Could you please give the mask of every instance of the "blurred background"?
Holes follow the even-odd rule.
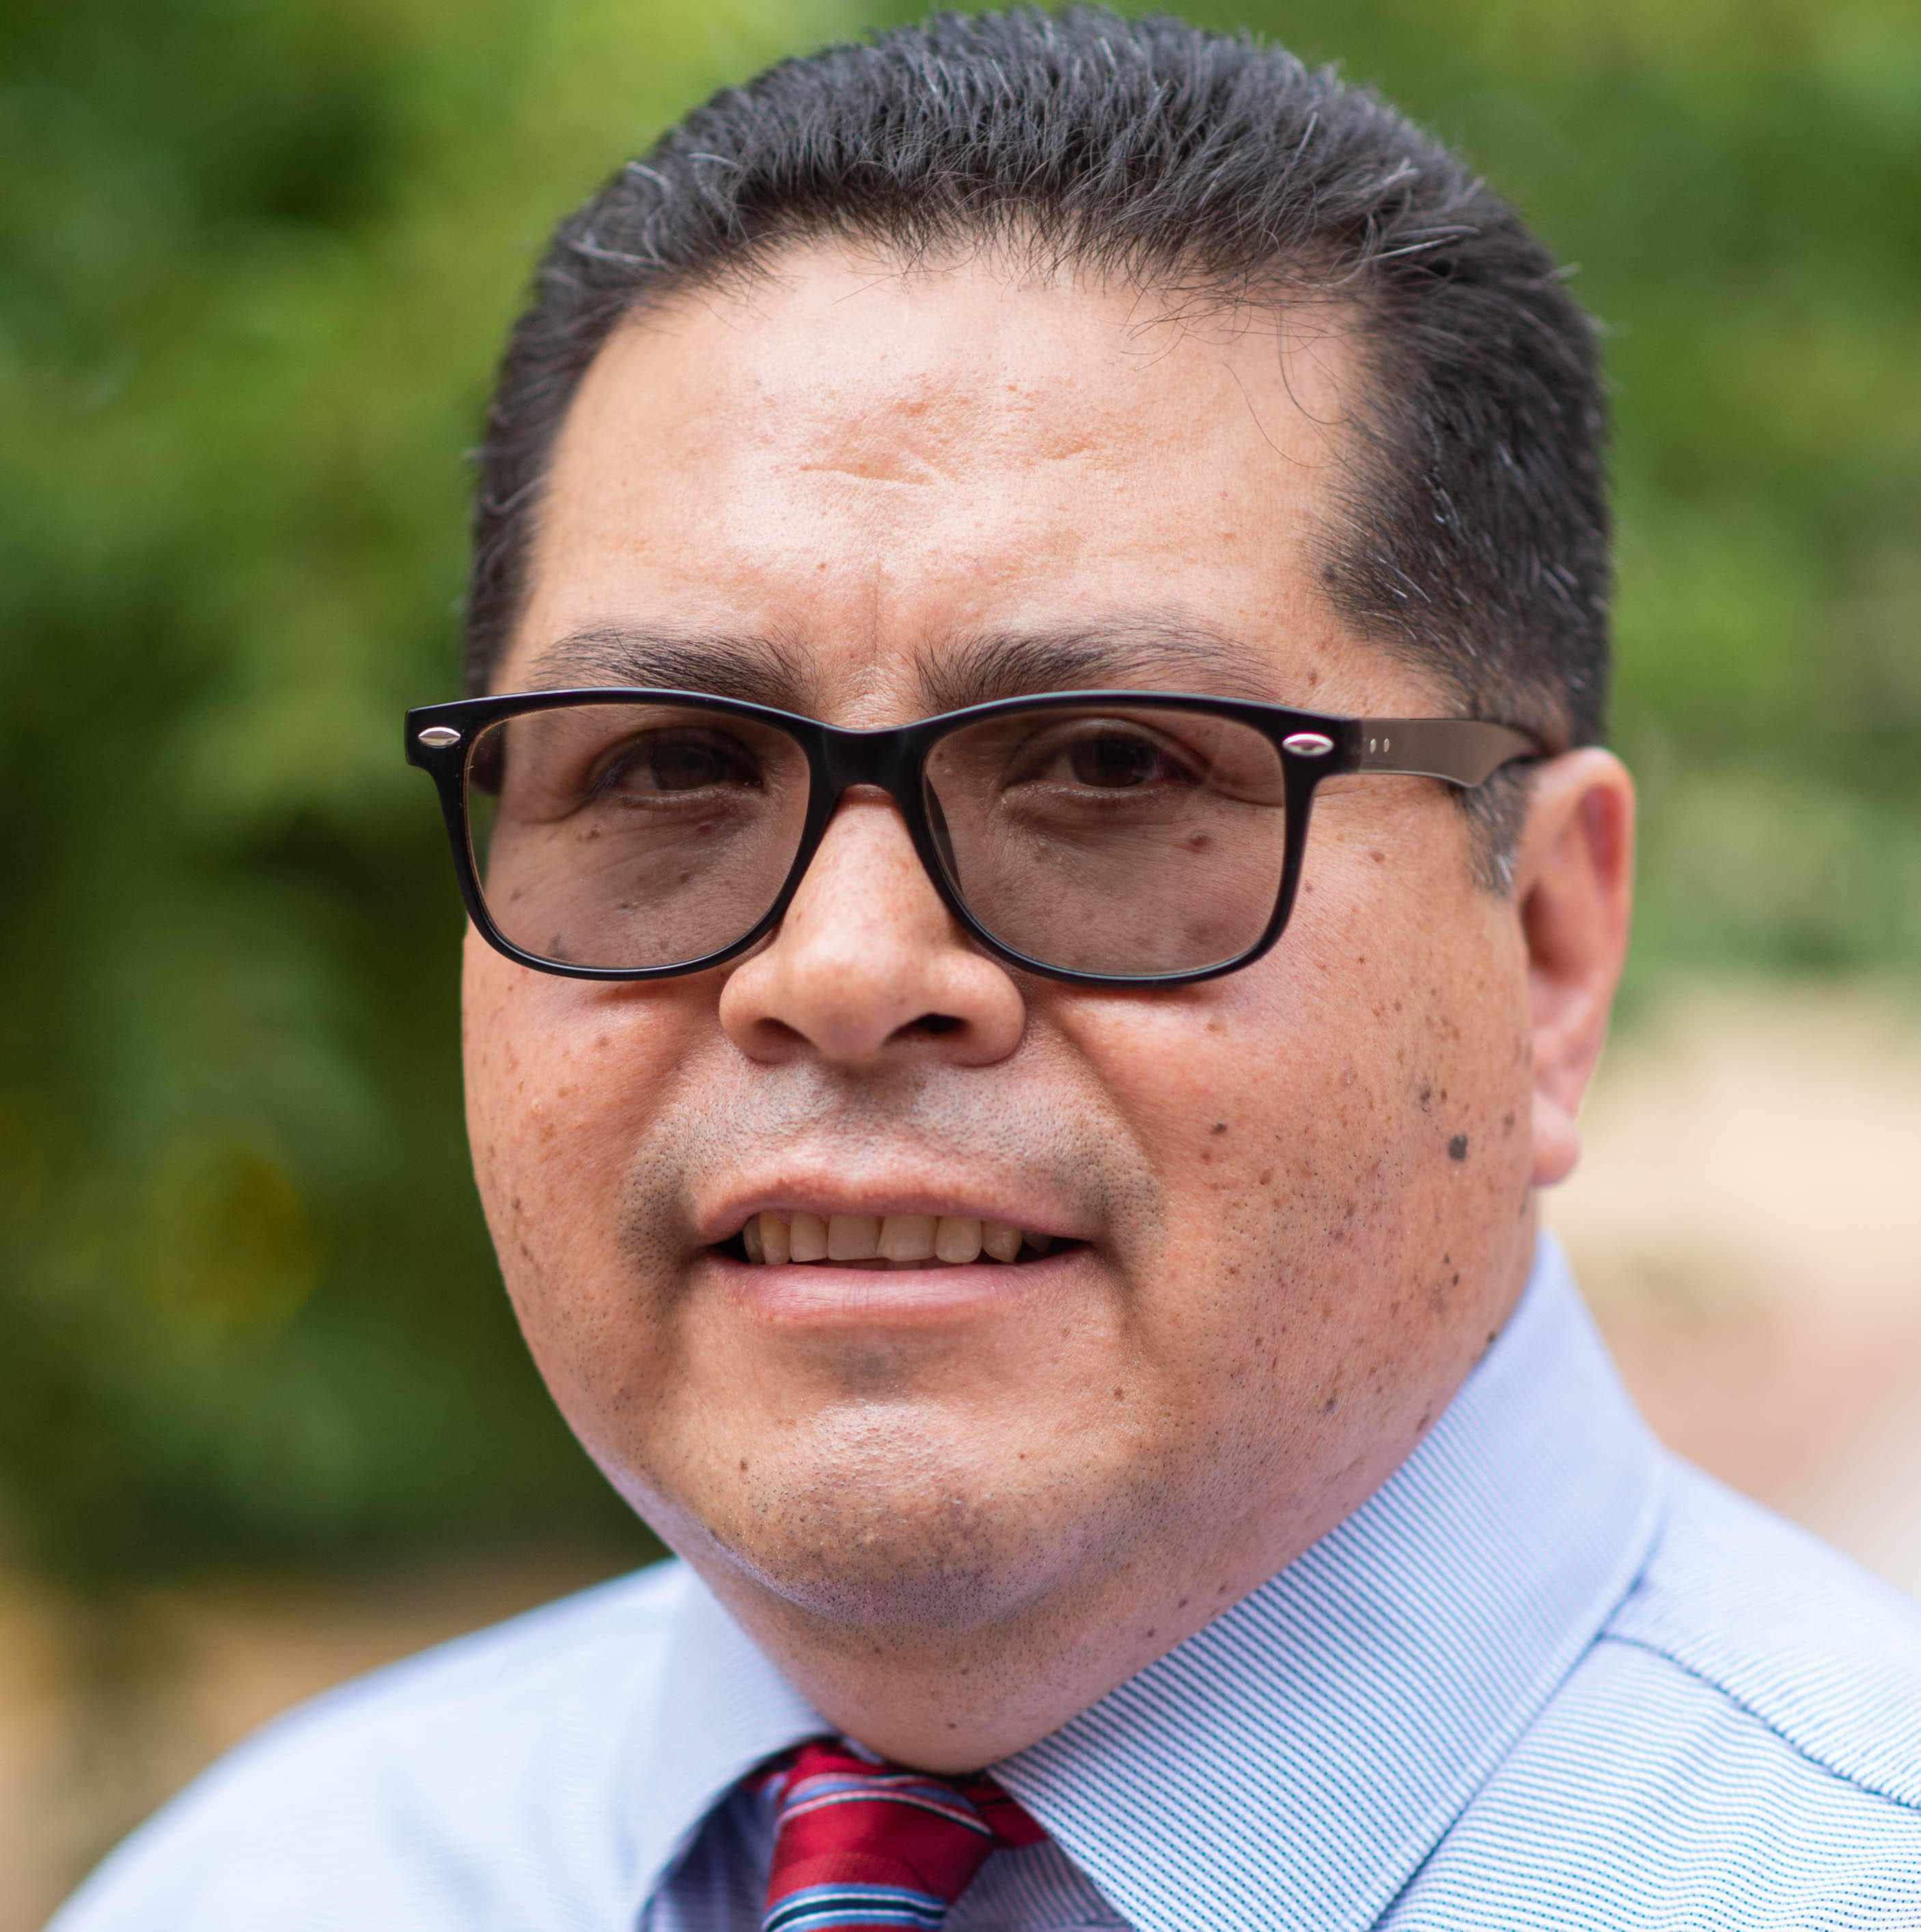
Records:
[[[401,707],[453,694],[467,469],[494,355],[548,224],[689,104],[780,55],[909,15],[861,0],[0,0],[0,1932],[29,1927],[125,1827],[252,1722],[336,1678],[651,1555],[555,1417],[512,1330],[472,1192],[461,1128],[455,1000],[459,914],[429,787],[400,761]],[[1921,1588],[1921,18],[1905,0],[1250,0],[1188,10],[1340,63],[1459,144],[1550,238],[1609,331],[1622,538],[1616,740],[1645,788],[1644,903],[1623,1017],[1592,1112],[1590,1160],[1554,1210],[1631,1380],[1670,1440]]]

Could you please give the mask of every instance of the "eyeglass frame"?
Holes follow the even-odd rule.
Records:
[[[842,796],[857,785],[884,790],[901,813],[920,863],[948,910],[985,951],[1014,968],[1073,986],[1113,988],[1188,986],[1243,970],[1270,952],[1287,926],[1298,892],[1315,790],[1325,777],[1357,774],[1427,777],[1472,790],[1505,765],[1550,755],[1535,734],[1516,727],[1469,718],[1358,718],[1188,692],[1107,688],[1042,693],[974,705],[895,727],[852,730],[745,700],[680,690],[623,686],[495,694],[412,708],[405,713],[404,755],[436,784],[465,910],[484,940],[505,957],[536,971],[592,981],[644,981],[683,976],[724,964],[749,951],[777,926],[811,866]],[[1260,938],[1232,960],[1157,974],[1100,974],[1048,964],[1007,945],[975,917],[948,874],[926,813],[926,765],[932,749],[950,733],[998,716],[1092,705],[1165,706],[1225,718],[1265,734],[1281,758],[1286,812],[1281,877],[1274,910]],[[693,960],[665,966],[588,967],[543,958],[508,940],[488,910],[475,854],[467,802],[467,770],[473,748],[488,728],[516,716],[585,705],[670,705],[743,718],[786,734],[808,758],[810,796],[794,860],[769,910],[737,941]]]

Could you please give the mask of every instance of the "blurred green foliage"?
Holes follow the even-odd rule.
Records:
[[[512,1328],[471,1192],[460,1119],[455,988],[459,922],[431,796],[398,757],[401,707],[452,692],[467,444],[499,339],[548,222],[689,103],[778,55],[893,18],[845,4],[672,6],[656,0],[10,0],[0,5],[0,1532],[16,1556],[93,1580],[223,1559],[290,1559],[383,1545],[561,1535],[644,1546],[550,1410]],[[1622,533],[1617,740],[1643,774],[1648,810],[1640,975],[1688,966],[1921,969],[1921,28],[1907,0],[1253,0],[1195,16],[1259,29],[1369,80],[1464,147],[1580,268],[1577,287],[1611,328]]]

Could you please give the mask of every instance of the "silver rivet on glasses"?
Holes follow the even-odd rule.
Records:
[[[1284,750],[1304,756],[1322,756],[1331,752],[1334,748],[1333,740],[1324,734],[1313,732],[1298,732],[1289,736],[1282,741]]]
[[[458,730],[446,725],[435,725],[425,728],[418,734],[417,742],[423,746],[435,749],[446,748],[460,742],[461,734]]]

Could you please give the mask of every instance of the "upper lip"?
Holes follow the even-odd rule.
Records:
[[[1005,1192],[907,1186],[833,1184],[797,1178],[788,1181],[774,1178],[734,1185],[698,1219],[698,1227],[703,1246],[728,1241],[757,1212],[772,1211],[788,1218],[795,1212],[809,1212],[827,1220],[837,1215],[885,1218],[891,1214],[975,1218],[1066,1241],[1088,1239],[1086,1231],[1059,1208],[1029,1198],[1024,1202]]]

